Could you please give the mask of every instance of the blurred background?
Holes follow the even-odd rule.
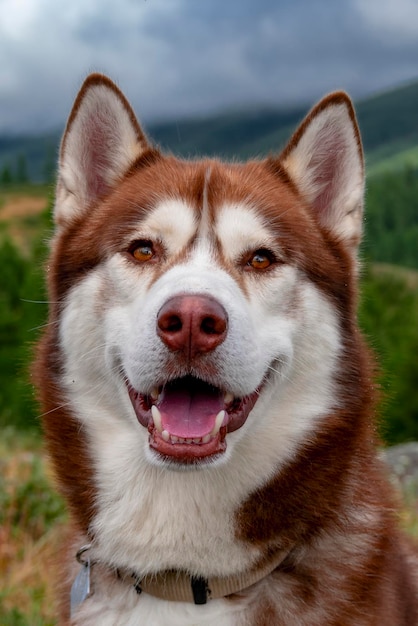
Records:
[[[55,495],[41,444],[39,414],[30,380],[29,361],[47,312],[43,273],[51,227],[50,217],[59,140],[77,90],[89,71],[106,72],[124,91],[150,137],[162,147],[186,158],[204,154],[241,159],[279,152],[308,109],[327,92],[344,88],[355,102],[366,154],[367,188],[360,322],[380,365],[378,381],[382,397],[378,414],[380,433],[385,446],[418,440],[418,3],[414,0],[245,0],[198,2],[187,0],[77,0],[64,4],[48,0],[0,0],[0,622],[3,626],[54,625],[50,593],[52,553],[66,520],[61,500]],[[410,529],[413,524],[410,508],[405,516]]]

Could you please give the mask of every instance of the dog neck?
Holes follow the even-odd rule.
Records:
[[[192,576],[181,570],[165,570],[141,577],[130,569],[115,568],[89,557],[88,554],[92,547],[90,544],[79,549],[76,557],[83,569],[88,564],[89,573],[94,579],[94,570],[111,575],[127,585],[131,585],[138,594],[145,593],[160,599],[168,601],[185,602],[196,604],[206,604],[209,600],[222,598],[238,593],[259,582],[283,564],[292,549],[286,549],[272,552],[254,567],[243,573],[226,577],[214,577],[206,578],[198,576]],[[95,587],[89,583],[89,589]],[[90,591],[89,596],[94,594]]]

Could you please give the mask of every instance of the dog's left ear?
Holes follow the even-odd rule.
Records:
[[[364,163],[360,135],[353,106],[349,97],[344,92],[337,92],[326,97],[310,112],[292,138],[280,157],[280,162],[301,194],[313,209],[320,224],[345,243],[351,253],[355,256],[362,233],[364,186]]]
[[[91,74],[85,81],[78,94],[69,117],[61,145],[58,174],[55,213],[55,222],[60,225],[70,222],[76,217],[82,214],[96,201],[108,193],[129,168],[149,147],[145,137],[126,98],[109,78],[100,74]]]

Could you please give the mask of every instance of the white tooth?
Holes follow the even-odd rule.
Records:
[[[193,443],[197,444],[201,443],[201,438],[194,438],[193,441]]]
[[[213,428],[210,434],[212,436],[216,436],[218,433],[220,429],[225,416],[225,410],[221,410],[216,417],[215,423]]]
[[[205,435],[202,439],[202,443],[204,444],[209,442],[211,438],[211,434],[209,434]]]
[[[168,431],[167,430],[163,430],[161,433],[161,435],[164,440],[164,441],[168,442],[170,438],[170,435]]]
[[[171,443],[176,444],[174,443],[178,443],[179,439],[177,436],[175,436],[171,435],[170,437]]]
[[[159,395],[159,391],[157,387],[156,387],[154,388],[153,388],[150,394],[150,395],[153,400],[157,400]]]
[[[186,437],[185,442],[189,444],[193,442],[193,439],[189,438],[187,438]]]
[[[225,392],[224,397],[224,403],[227,404],[231,403],[234,399],[234,395],[230,392]]]
[[[185,443],[185,439],[180,437],[178,439],[179,444],[180,443]]]
[[[162,433],[162,427],[161,414],[158,408],[154,405],[152,405],[151,410],[152,417],[154,422],[154,424],[158,432]]]

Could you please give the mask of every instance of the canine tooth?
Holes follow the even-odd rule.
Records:
[[[163,430],[161,433],[161,435],[164,440],[164,441],[168,442],[170,438],[170,435],[168,431],[167,430]]]
[[[230,392],[225,392],[224,397],[224,403],[227,404],[231,403],[234,399],[234,395]]]
[[[212,436],[216,436],[218,433],[220,429],[225,416],[225,410],[222,410],[217,414],[214,426],[210,434]]]
[[[157,400],[159,396],[159,391],[157,387],[156,387],[154,388],[153,388],[150,394],[150,395],[153,400]]]
[[[162,433],[163,431],[162,427],[161,414],[158,408],[154,405],[152,405],[151,409],[152,419],[153,417],[154,424],[158,432]]]
[[[209,434],[205,435],[202,439],[202,443],[205,444],[209,442],[211,438],[211,434]]]

